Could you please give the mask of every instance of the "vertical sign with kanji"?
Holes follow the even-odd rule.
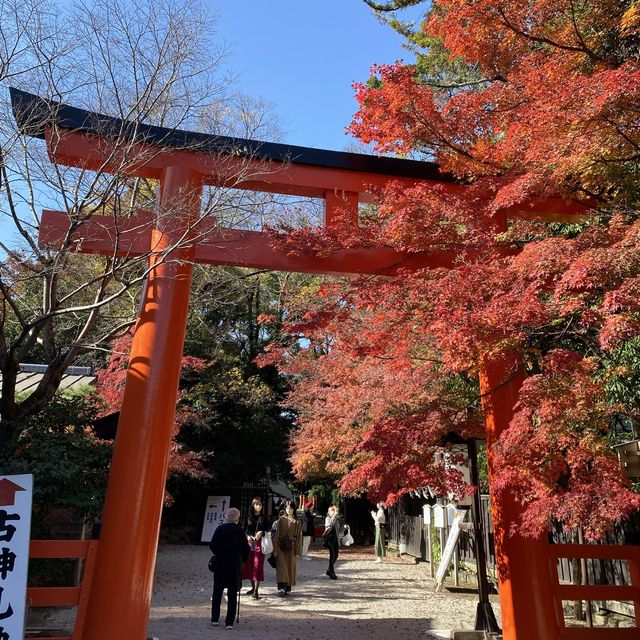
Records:
[[[33,477],[30,473],[24,475],[0,476],[0,640],[22,640],[24,632],[27,576],[29,553]]]
[[[210,541],[217,526],[224,522],[224,513],[230,506],[230,496],[208,496],[207,501],[202,532],[201,541],[206,542]]]

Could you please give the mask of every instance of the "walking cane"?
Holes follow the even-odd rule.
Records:
[[[236,622],[239,622],[240,612],[240,603],[241,589],[241,585],[238,591],[237,604],[237,613]],[[239,584],[242,585],[242,583]]]

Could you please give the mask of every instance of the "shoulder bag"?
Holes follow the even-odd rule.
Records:
[[[266,556],[272,553],[273,549],[273,543],[271,538],[271,534],[268,532],[264,532],[262,538],[261,536],[260,545],[262,554]]]

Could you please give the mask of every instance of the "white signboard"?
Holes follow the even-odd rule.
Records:
[[[431,509],[430,505],[426,504],[424,505],[423,506],[423,516],[424,524],[426,525],[430,525],[431,523]]]
[[[443,549],[441,560],[436,573],[436,591],[440,591],[449,566],[451,562],[460,533],[461,529],[461,524],[465,519],[467,512],[466,510],[458,510],[455,513],[444,550]]]
[[[218,525],[224,522],[224,513],[230,506],[230,496],[208,496],[207,501],[201,538],[201,542],[210,542],[214,532]]]
[[[436,505],[433,509],[434,525],[435,527],[440,529],[445,528],[445,512],[444,507],[440,505]]]
[[[0,639],[5,640],[21,640],[24,636],[24,631],[27,577],[28,566],[33,485],[33,475],[0,476]]]

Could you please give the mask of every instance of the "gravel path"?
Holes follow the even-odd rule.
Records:
[[[277,595],[275,583],[275,571],[265,563],[265,582],[260,589],[261,599],[257,601],[243,595],[241,599],[240,621],[231,631],[207,625],[210,617],[211,574],[207,571],[208,547],[204,546],[161,546],[158,555],[153,601],[148,634],[161,640],[208,640],[220,636],[244,640],[389,640],[448,638],[450,629],[472,629],[475,617],[477,594],[444,591],[436,595],[426,564],[415,564],[412,558],[389,558],[382,564],[374,563],[372,549],[354,548],[342,549],[336,568],[339,579],[332,582],[325,574],[328,562],[326,551],[319,547],[311,549],[312,561],[298,561],[298,583],[287,598]],[[494,610],[499,619],[499,606],[492,596]],[[226,605],[223,599],[222,616]]]

